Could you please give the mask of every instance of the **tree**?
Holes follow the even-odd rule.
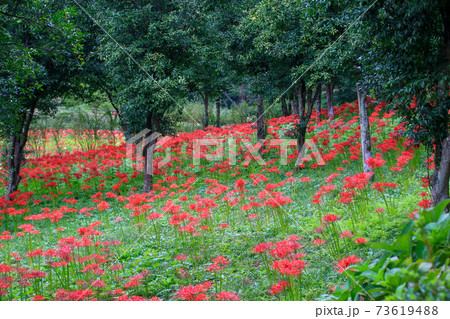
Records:
[[[403,121],[407,129],[406,134],[435,153],[434,158],[435,171],[432,178],[432,201],[436,204],[449,196],[450,155],[448,139],[449,131],[449,116],[450,102],[448,82],[450,69],[450,2],[443,0],[429,2],[414,0],[404,1],[395,0],[391,1],[381,1],[370,7],[368,2],[355,1],[351,7],[357,13],[370,8],[357,29],[358,37],[357,45],[363,52],[358,61],[365,75],[360,80],[361,87],[380,100],[385,100]]]
[[[235,9],[229,2],[221,0],[197,0],[193,1],[181,1],[179,5],[181,26],[187,30],[185,40],[188,57],[185,64],[182,68],[183,74],[187,81],[187,85],[190,92],[196,93],[201,97],[204,107],[204,116],[203,127],[209,126],[209,107],[210,101],[220,96],[223,90],[227,88],[231,74],[230,62],[231,58],[229,49],[230,27],[234,24],[235,18],[232,13]]]
[[[65,1],[40,1],[36,0],[16,1],[11,0],[1,3],[0,9],[0,133],[2,138],[8,141],[6,164],[8,171],[8,183],[6,193],[6,199],[11,199],[13,194],[17,191],[21,179],[20,171],[24,161],[24,150],[27,142],[29,129],[36,111],[45,114],[51,113],[56,107],[55,98],[65,93],[69,86],[70,79],[78,73],[83,64],[83,35],[76,27],[72,21],[76,15],[74,7]]]
[[[188,57],[185,39],[188,33],[187,27],[183,25],[178,1],[168,1],[150,0],[133,2],[125,1],[100,1],[94,11],[99,15],[95,17],[108,32],[101,35],[98,53],[105,67],[105,74],[108,80],[108,86],[104,88],[110,95],[110,99],[120,112],[127,129],[126,135],[130,136],[146,129],[146,133],[144,137],[147,141],[143,150],[144,164],[144,178],[143,191],[148,193],[152,188],[153,172],[153,159],[151,151],[157,141],[154,137],[157,132],[165,134],[170,133],[174,123],[167,115],[176,113],[180,111],[180,101],[186,92],[186,81],[179,67],[185,65]]]
[[[272,79],[277,79],[278,83],[285,83],[285,79],[289,80],[282,92],[287,94],[291,99],[290,105],[293,113],[298,115],[298,122],[296,130],[299,152],[305,143],[307,126],[310,120],[314,105],[318,99],[321,92],[321,84],[331,82],[335,73],[333,68],[325,66],[323,60],[332,61],[331,55],[324,56],[330,44],[337,39],[337,33],[342,24],[341,20],[330,17],[331,5],[326,3],[305,0],[301,1],[291,0],[282,2],[270,0],[258,3],[250,15],[252,23],[250,25],[253,32],[258,31],[254,37],[253,42],[256,50],[260,56],[264,57],[267,67],[266,74],[270,74]],[[277,78],[273,70],[280,66],[283,73],[279,72]],[[336,69],[339,64],[332,64]],[[282,104],[282,108],[287,109]]]

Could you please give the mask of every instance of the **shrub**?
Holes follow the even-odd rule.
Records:
[[[350,267],[343,273],[348,277],[343,286],[336,287],[333,299],[340,300],[423,300],[449,300],[450,276],[448,271],[449,261],[449,215],[445,210],[450,200],[441,203],[434,208],[422,212],[422,216],[406,224],[401,233],[393,244],[373,244],[373,248],[383,249],[387,252],[375,261],[367,260],[364,264]]]

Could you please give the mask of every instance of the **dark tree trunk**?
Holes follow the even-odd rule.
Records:
[[[24,159],[24,151],[28,138],[28,134],[29,130],[34,114],[36,107],[37,100],[30,101],[29,107],[26,111],[21,114],[21,124],[20,131],[16,133],[11,137],[7,153],[8,185],[7,183],[6,197],[7,201],[11,199],[11,194],[18,190],[18,186],[21,180],[20,173],[21,166]]]
[[[263,100],[261,96],[262,95],[258,95],[258,99],[257,118],[257,138],[258,140],[262,140],[265,139],[265,133],[263,115]]]
[[[371,150],[370,126],[369,121],[368,108],[367,101],[367,97],[365,93],[362,89],[358,87],[357,89],[359,110],[360,123],[361,133],[362,159],[363,163],[363,168],[364,172],[372,172],[371,168],[366,162],[368,158],[372,157]]]
[[[159,134],[159,133],[154,130],[158,127],[158,118],[152,114],[148,114],[146,122],[146,127],[148,131],[144,137],[144,146],[143,150],[144,162],[144,175],[143,192],[146,193],[153,189],[153,156]]]
[[[287,106],[285,97],[283,97],[285,96],[281,97],[281,108],[283,116],[287,116],[289,115],[288,112],[288,108]]]
[[[217,99],[216,104],[216,127],[220,127],[220,122],[221,106],[221,99]]]
[[[334,112],[333,103],[334,95],[333,91],[334,89],[334,85],[329,83],[327,84],[325,84],[325,88],[327,104],[328,116],[330,119],[334,119],[335,115]]]
[[[105,92],[110,103],[113,107],[116,112],[119,119],[119,123],[124,133],[127,133],[128,128],[126,124],[122,114],[119,107],[116,104],[113,99],[112,94],[109,90],[106,90]]]
[[[306,108],[306,86],[304,81],[301,81],[299,88],[296,91],[297,98],[298,102],[298,114],[299,114],[301,118],[305,112]]]
[[[204,127],[206,128],[209,124],[209,99],[208,94],[206,91],[204,94],[204,110],[205,114],[204,121]]]
[[[439,168],[436,172],[436,179],[433,185],[431,194],[433,205],[437,204],[443,200],[449,198],[449,190],[450,168],[450,137],[447,137],[444,141],[442,145],[442,150],[440,163]]]
[[[289,104],[291,113],[293,115],[297,115],[299,114],[298,105],[296,101],[295,100],[291,100]]]
[[[311,116],[314,106],[314,104],[320,94],[320,90],[321,86],[319,85],[315,88],[314,95],[313,94],[312,88],[306,90],[301,90],[302,97],[303,103],[307,109],[304,108],[303,114],[300,114],[300,120],[298,128],[298,137],[297,141],[299,154],[302,154],[302,149],[305,143],[306,139],[307,127],[310,120]]]
[[[292,115],[293,113],[292,101],[289,101],[289,103],[287,103],[288,111],[288,115]]]
[[[321,91],[321,87],[320,85],[320,89],[318,97],[316,101],[316,117],[317,121],[320,121],[321,117],[321,95],[322,89]]]

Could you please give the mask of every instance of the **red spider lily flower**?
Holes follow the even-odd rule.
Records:
[[[124,268],[123,267],[122,265],[114,265],[110,267],[110,270],[113,271],[118,271]]]
[[[272,242],[268,242],[266,243],[261,243],[254,247],[252,251],[255,253],[263,253],[267,251],[272,247],[273,247],[273,243]]]
[[[341,192],[341,198],[339,200],[340,203],[349,203],[353,202],[353,196],[356,195],[356,192],[352,190],[352,191],[347,192],[345,191]]]
[[[84,289],[72,291],[68,291],[64,289],[59,289],[56,294],[55,300],[70,301],[72,301],[85,300],[94,295],[93,291],[89,289],[85,290]]]
[[[205,268],[207,271],[214,272],[223,270],[223,268],[218,264],[214,263],[208,266],[205,266]]]
[[[219,301],[239,301],[241,298],[236,294],[232,292],[224,291],[221,292],[215,295],[215,299]]]
[[[97,204],[97,208],[100,212],[101,211],[108,209],[110,207],[109,203],[105,201],[102,201]]]
[[[289,281],[280,281],[276,284],[272,285],[270,290],[269,293],[275,295],[280,293],[288,287],[291,285],[287,282]]]
[[[367,239],[363,238],[364,237],[360,237],[356,239],[355,242],[356,244],[361,245],[365,244],[367,243]]]
[[[309,182],[312,180],[308,177],[303,177],[305,178],[300,178],[300,181],[303,182]]]
[[[245,188],[246,182],[246,181],[242,179],[238,179],[235,183],[234,188],[237,190],[243,190]]]
[[[378,214],[384,213],[384,209],[382,208],[378,208],[375,212]]]
[[[294,241],[288,240],[284,241],[282,241],[275,243],[276,248],[275,248],[270,251],[270,255],[277,258],[285,258],[295,251],[300,249],[301,248],[300,244]]]
[[[5,264],[0,264],[0,273],[9,273],[13,271],[14,271],[14,267],[11,267]]]
[[[106,286],[106,285],[102,280],[98,279],[94,281],[90,284],[94,287],[98,288],[102,288]]]
[[[37,295],[36,294],[33,298],[33,301],[43,301],[44,300],[43,296]]]
[[[120,295],[124,294],[124,291],[123,290],[119,288],[120,289],[116,289],[112,291],[109,292],[113,295]]]
[[[359,263],[361,260],[354,255],[352,255],[341,260],[335,265],[336,271],[339,273],[341,273],[346,270],[349,266]]]
[[[138,296],[132,296],[131,298],[127,295],[123,295],[119,297],[118,296],[117,301],[145,301],[145,298]]]
[[[343,231],[340,236],[342,238],[352,238],[353,236],[353,234],[349,231]]]
[[[228,259],[220,255],[218,256],[217,257],[212,259],[213,263],[221,265],[226,265],[230,263]]]
[[[364,189],[368,184],[373,173],[372,172],[368,172],[366,173],[360,173],[353,176],[349,176],[344,178],[344,182],[347,183],[342,187],[345,189]]]
[[[334,179],[338,177],[339,176],[341,175],[338,173],[334,173],[332,174],[327,177],[326,176],[325,182],[328,183],[332,183]]]
[[[376,189],[379,192],[384,192],[386,188],[396,188],[399,186],[395,183],[374,183],[372,186],[372,188]]]
[[[180,260],[178,261],[184,260],[188,259],[186,258],[188,257],[183,254],[181,254],[177,256],[176,255],[175,260]]]
[[[314,240],[313,243],[316,247],[317,245],[317,247],[322,245],[325,244],[325,241],[319,238],[319,239]]]
[[[163,214],[159,213],[153,213],[149,215],[146,218],[150,220],[158,219],[163,217]]]
[[[279,207],[293,202],[290,198],[279,195],[278,197],[272,198],[267,199],[264,203],[264,205],[271,207]]]
[[[35,230],[35,226],[34,226],[30,224],[23,224],[17,227],[22,230],[25,233],[30,233],[37,234],[41,233],[39,231]]]
[[[73,205],[77,203],[79,201],[73,198],[68,198],[70,199],[63,199],[63,202],[70,203],[68,204],[73,204]]]
[[[428,199],[423,199],[422,201],[418,203],[418,207],[419,206],[424,209],[426,209],[430,207],[431,207],[432,201]]]
[[[129,281],[125,283],[124,288],[130,288],[140,286],[142,284],[141,279],[144,278],[140,275],[136,275],[131,278],[130,279]]]
[[[331,223],[335,222],[340,219],[339,218],[337,215],[333,214],[328,214],[330,215],[327,215],[323,217],[323,221],[327,223]]]
[[[376,154],[376,157],[371,157],[366,160],[366,164],[370,166],[373,169],[381,167],[387,162],[383,159],[381,154]]]
[[[205,293],[208,289],[212,287],[212,283],[208,281],[207,281],[200,285],[192,286],[181,287],[177,293],[175,297],[182,299],[180,300],[196,301],[207,300],[208,298]]]
[[[37,250],[33,250],[27,253],[26,256],[27,257],[31,258],[37,256],[42,256],[43,254],[43,250],[41,249],[35,249]]]
[[[289,260],[286,259],[282,260],[277,260],[272,263],[271,267],[278,271],[280,273],[284,275],[286,275],[296,277],[302,273],[304,268],[306,264],[303,260]]]

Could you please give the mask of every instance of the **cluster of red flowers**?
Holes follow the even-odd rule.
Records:
[[[213,272],[223,270],[223,267],[221,267],[230,263],[227,258],[226,258],[222,256],[218,256],[218,257],[212,259],[212,264],[206,267],[206,270]]]
[[[285,290],[290,284],[289,285],[288,281],[280,281],[276,284],[272,285],[270,290],[269,293],[274,295],[277,294],[278,294]]]
[[[360,262],[362,260],[353,255],[350,256],[345,258],[339,261],[335,266],[337,272],[341,273],[345,271],[349,266],[354,265]]]
[[[207,291],[211,288],[213,284],[211,282],[207,281],[200,285],[192,286],[181,287],[177,293],[175,298],[178,298],[182,300],[193,301],[200,301],[209,299],[209,297],[204,293]]]

